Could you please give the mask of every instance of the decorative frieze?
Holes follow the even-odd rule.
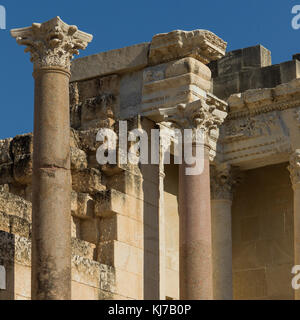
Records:
[[[78,30],[77,26],[70,26],[65,23],[58,17],[44,23],[33,23],[31,27],[16,29],[11,30],[11,34],[16,40],[18,44],[26,46],[25,52],[30,52],[31,56],[31,60],[34,64],[34,70],[45,67],[60,67],[70,72],[70,63],[73,58],[73,55],[78,55],[80,49],[85,49],[93,37],[91,35]]]

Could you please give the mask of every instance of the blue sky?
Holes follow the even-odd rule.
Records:
[[[32,22],[44,22],[58,15],[67,23],[77,25],[81,30],[94,34],[94,41],[81,56],[88,55],[137,43],[150,41],[154,34],[168,32],[177,29],[187,30],[200,29],[209,29],[228,42],[228,51],[261,43],[272,51],[273,63],[291,60],[292,54],[300,52],[300,30],[293,30],[291,26],[292,15],[291,10],[294,5],[300,4],[300,0],[217,0],[213,1],[191,0],[178,1],[174,0],[111,0],[107,1],[95,0],[38,0],[0,0],[0,5],[6,6],[7,18],[7,30],[0,30],[0,102],[0,139],[33,131],[33,90],[32,65],[29,59],[29,55],[23,52],[24,48],[17,45],[14,39],[10,37],[9,28],[30,26]]]

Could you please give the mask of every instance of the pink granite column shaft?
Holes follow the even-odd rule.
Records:
[[[190,166],[185,163],[179,166],[179,204],[180,226],[180,300],[209,300],[213,299],[212,256],[212,242],[211,219],[210,184],[210,174],[208,150],[205,150],[204,163],[204,169],[201,174],[188,176],[184,170]]]

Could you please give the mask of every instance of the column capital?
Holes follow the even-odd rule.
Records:
[[[58,67],[70,72],[71,61],[74,55],[78,55],[80,49],[84,49],[87,47],[88,43],[92,41],[93,36],[84,32],[78,30],[77,26],[71,26],[63,22],[59,17],[56,17],[51,20],[43,23],[33,23],[31,27],[16,29],[11,30],[11,34],[16,40],[18,44],[27,46],[24,52],[30,52],[32,61],[34,65],[34,71],[43,68],[47,68]]]
[[[228,164],[222,164],[215,166],[211,166],[211,200],[228,200],[232,201],[233,193],[234,189],[240,182],[242,178],[242,174],[237,169],[233,168]]]
[[[291,155],[290,157],[288,169],[290,173],[291,183],[292,181],[293,188],[300,188],[300,149],[296,149]]]
[[[213,132],[218,132],[219,128],[227,116],[227,104],[221,100],[211,95],[209,98],[199,100],[185,104],[179,104],[174,107],[156,110],[156,120],[170,123],[173,128],[177,128],[182,130],[189,129],[193,130],[193,141],[196,141],[196,135],[199,131],[201,133],[205,144],[209,147],[209,139]]]

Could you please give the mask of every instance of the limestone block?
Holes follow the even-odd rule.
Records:
[[[300,61],[298,60],[291,60],[293,61],[288,61],[280,64],[281,81],[282,83],[286,83],[298,78],[299,78],[300,74],[299,72],[300,68]]]
[[[207,66],[195,59],[190,57],[152,67],[145,69],[144,74],[144,79],[142,103],[142,111],[152,110],[158,108],[164,108],[171,107],[177,104],[191,102],[197,100],[201,97],[206,97],[205,92],[211,90],[211,72]]]
[[[94,252],[96,248],[96,245],[93,244],[79,239],[77,238],[72,238],[72,255],[75,256],[79,256],[84,258],[93,260],[94,258]]]
[[[4,164],[0,165],[0,185],[9,184],[14,182],[13,171],[13,167],[14,169],[13,163],[9,163],[11,164]]]
[[[217,76],[239,72],[242,70],[260,68],[272,65],[271,64],[271,52],[265,48],[261,45],[256,45],[258,46],[254,46],[236,50],[229,52],[227,52],[225,56],[217,61],[216,60],[217,68]]]
[[[93,199],[89,194],[79,193],[78,194],[78,208],[75,216],[76,216],[81,219],[90,219],[94,217],[95,215],[95,204]]]
[[[153,37],[150,48],[149,59],[149,63],[152,65],[159,64],[167,61],[174,60],[188,56],[194,57],[195,58],[206,64],[213,60],[216,60],[224,56],[228,44],[211,32],[206,30],[196,30],[187,32],[187,31],[176,30],[169,33],[158,34]]]
[[[142,223],[136,220],[120,215],[116,215],[110,218],[102,219],[100,223],[100,242],[104,242],[108,241],[115,240],[140,248],[143,248],[144,237],[143,233],[144,227]]]
[[[278,86],[274,89],[274,95],[276,99],[280,99],[285,98],[288,96],[300,96],[300,79],[296,79],[286,84],[282,84]]]
[[[89,286],[85,284],[80,283],[76,281],[72,281],[71,288],[72,295],[71,299],[74,300],[79,300],[88,301],[99,300],[99,289],[95,288],[96,287]]]
[[[115,270],[113,267],[101,264],[98,262],[82,257],[76,255],[72,255],[72,280],[92,287],[99,288],[105,291],[113,293],[115,292]]]
[[[0,212],[0,230],[6,232],[10,232],[10,222],[9,215],[6,214],[2,212]]]
[[[241,93],[236,93],[238,94],[232,94],[228,99],[228,103],[230,110],[231,111],[233,112],[241,110],[245,108],[245,103]]]
[[[113,241],[100,242],[98,247],[97,256],[97,260],[101,263],[112,266],[117,269],[122,270],[136,274],[143,275],[143,253],[142,249],[132,246],[122,242],[111,240]]]
[[[79,131],[78,133],[80,148],[86,152],[96,152],[97,148],[99,147],[101,143],[97,142],[96,139],[97,134],[99,130],[100,129],[90,129],[92,130],[87,130]]]
[[[269,103],[272,103],[273,100],[272,89],[254,89],[252,90],[247,90],[244,94],[243,92],[243,97],[245,102],[249,108],[249,109],[253,108],[258,107],[261,105]]]
[[[33,166],[32,155],[30,154],[26,154],[15,159],[14,163],[13,170],[14,179],[19,183],[23,185],[28,185],[32,183],[32,174]]]
[[[87,161],[87,157],[85,152],[84,151],[77,148],[71,147],[71,153],[70,151],[71,159],[71,169],[74,170],[81,170],[86,169],[88,164]]]
[[[139,70],[131,73],[127,73],[121,76],[120,83],[120,104],[119,109],[116,110],[116,114],[117,118],[124,119],[128,119],[133,117],[139,114],[140,110],[143,82],[143,70]]]
[[[88,193],[92,194],[105,190],[105,186],[102,183],[102,179],[100,171],[96,169],[91,168],[78,171],[72,171],[72,182],[73,190],[80,193]]]
[[[107,178],[107,189],[113,189],[125,194],[130,195],[138,199],[143,200],[143,179],[139,176],[132,173],[128,171],[124,171],[119,174]]]
[[[116,214],[124,215],[125,216],[130,217],[139,221],[143,221],[143,205],[144,207],[143,201],[135,198],[134,196],[126,195],[116,190],[113,189],[111,190],[104,191],[96,195],[95,204],[95,214],[100,217],[105,218],[111,217]]]
[[[26,134],[17,136],[11,141],[11,150],[13,157],[14,161],[18,160],[21,157],[25,155],[29,155],[32,154],[33,150],[33,136],[30,132],[30,134]]]
[[[27,238],[26,238],[6,232],[0,231],[0,256],[5,265],[10,266],[16,263],[26,266],[31,266],[31,241]]]
[[[124,73],[130,71],[144,68],[148,63],[148,57],[149,43],[143,43],[136,45],[132,46],[100,53],[82,58],[74,60],[71,67],[71,82],[76,81],[88,79],[105,75],[109,74]]]
[[[80,221],[80,237],[85,241],[95,244],[95,245],[98,244],[100,238],[100,234],[101,230],[100,223],[99,219],[90,219],[86,220],[86,219]]]
[[[12,140],[10,137],[9,139],[1,140],[0,141],[0,165],[3,164],[7,163],[12,162],[10,152],[10,144]]]
[[[121,270],[116,269],[115,272],[115,292],[119,295],[125,296],[125,297],[138,300],[142,300],[143,298],[143,277],[134,273],[132,273]]]
[[[78,208],[77,197],[77,193],[73,191],[71,193],[71,212],[72,216],[75,216],[77,213]]]
[[[25,219],[15,216],[10,216],[9,220],[10,226],[10,233],[17,235],[21,236],[19,237],[30,238],[31,236],[31,224]]]
[[[84,103],[86,99],[94,98],[103,95],[108,95],[117,96],[119,95],[120,85],[120,77],[117,75],[111,75],[109,76],[99,77],[91,79],[92,80],[81,81],[77,83],[78,89],[79,98],[79,102]]]
[[[226,99],[232,94],[241,92],[240,87],[240,75],[237,71],[236,73],[225,74],[216,78],[213,79],[213,94],[220,98],[221,99]]]
[[[17,196],[10,193],[6,193],[0,192],[0,211],[10,215],[14,215],[29,221],[31,221],[31,214],[32,204],[22,198]]]

